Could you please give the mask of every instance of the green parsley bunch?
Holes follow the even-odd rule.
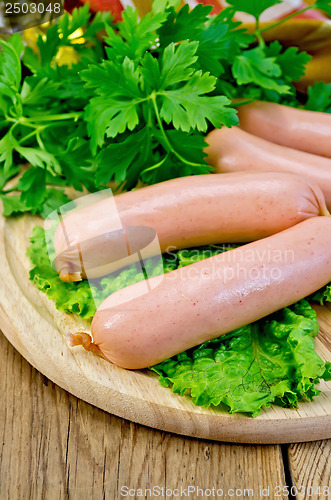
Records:
[[[96,35],[110,23],[109,13],[98,13],[91,22],[88,6],[82,8],[75,9],[72,16],[67,14],[58,19],[56,23],[48,29],[45,35],[40,35],[37,41],[38,53],[25,46],[20,34],[13,35],[8,41],[0,40],[0,183],[5,216],[27,211],[45,216],[51,211],[69,201],[63,190],[57,186],[71,186],[80,191],[84,185],[89,191],[95,188],[95,167],[92,162],[88,134],[83,110],[90,97],[78,73],[89,64],[100,62],[104,56],[103,46]],[[58,57],[62,50],[68,47],[74,48],[78,61],[69,66],[59,64]],[[17,184],[8,190],[3,189],[7,182],[18,174],[22,174]],[[8,192],[20,192],[20,194],[8,196]],[[26,168],[26,162],[31,167]]]
[[[191,12],[187,4],[179,10],[179,0],[155,0],[151,11],[140,20],[135,10],[127,8],[120,23],[113,25],[108,14],[99,12],[91,21],[87,5],[61,17],[37,40],[38,54],[24,45],[18,33],[6,41],[0,39],[0,195],[3,201],[5,216],[26,212],[38,213],[44,216],[68,200],[63,188],[95,190],[104,188],[111,179],[131,190],[138,182],[153,183],[181,176],[211,172],[205,158],[205,133],[213,127],[232,126],[239,122],[230,101],[237,98],[262,99],[298,105],[292,81],[298,80],[303,74],[310,56],[294,47],[285,48],[277,41],[265,45],[258,20],[263,11],[281,0],[229,0],[230,6],[217,16],[210,16],[212,7],[199,4]],[[250,34],[233,17],[238,10],[251,14],[256,18],[256,33]],[[317,99],[322,89],[311,90],[308,102],[314,107],[330,105],[323,86],[323,101]],[[76,59],[69,65],[61,64],[61,53],[64,49],[73,51]],[[330,1],[318,0],[315,5],[331,14]],[[5,184],[18,174],[20,179],[9,190]]]

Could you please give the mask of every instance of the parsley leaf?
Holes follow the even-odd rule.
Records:
[[[59,90],[60,86],[60,82],[55,82],[50,80],[45,77],[40,79],[33,76],[29,76],[31,77],[26,77],[22,86],[21,95],[23,105],[39,105],[41,101],[46,102],[51,102],[54,100],[54,96]]]
[[[198,70],[185,85],[179,89],[173,90],[169,90],[160,95],[159,99],[161,103],[160,116],[168,123],[172,122],[174,127],[188,133],[193,130],[206,131],[208,126],[207,121],[208,119],[216,128],[223,124],[228,126],[237,125],[238,121],[231,108],[226,107],[230,102],[225,96],[217,96],[203,97],[203,94],[207,93],[213,90],[216,82],[215,78]]]
[[[25,172],[20,179],[18,187],[22,191],[21,198],[22,202],[26,202],[24,203],[31,208],[40,205],[41,201],[44,199],[46,190],[46,173],[45,169],[39,168],[33,168]]]
[[[290,86],[282,84],[277,82],[277,77],[281,77],[282,73],[281,67],[276,61],[276,57],[265,57],[265,53],[261,47],[257,47],[246,51],[241,55],[236,56],[232,70],[238,84],[245,84],[254,83],[263,88],[273,90],[279,93],[286,94],[290,93]]]
[[[150,132],[145,129],[141,129],[140,131],[129,134],[125,139],[120,142],[112,143],[101,150],[97,158],[98,167],[96,175],[96,181],[98,185],[106,184],[112,178],[114,178],[116,182],[120,184],[126,181],[128,175],[127,171],[129,166],[133,164],[137,156],[143,150],[146,139],[146,135]]]
[[[41,217],[46,218],[50,213],[64,205],[68,203],[70,200],[63,190],[56,188],[47,188],[45,191],[44,198],[41,202],[39,207],[37,210]]]
[[[94,67],[90,66],[89,69],[81,72],[81,76],[86,82],[86,87],[95,89],[96,93],[101,95],[101,97],[93,97],[86,108],[86,112],[85,116],[88,123],[88,129],[92,138],[92,144],[95,152],[97,145],[101,146],[104,141],[104,133],[109,137],[114,137],[118,134],[124,132],[126,129],[133,130],[139,122],[138,114],[141,103],[142,96],[139,86],[139,73],[132,60],[126,57],[121,65],[106,60],[95,72]]]
[[[86,88],[98,95],[91,99],[85,110],[85,116],[92,141],[93,152],[102,151],[97,155],[98,171],[95,178],[100,182],[103,175],[104,182],[112,178],[125,183],[126,187],[134,187],[140,175],[152,182],[156,182],[173,177],[175,171],[179,175],[207,172],[208,167],[200,152],[195,161],[188,160],[187,148],[181,152],[175,146],[176,141],[170,141],[169,132],[175,130],[190,134],[195,131],[205,132],[210,124],[218,127],[224,124],[230,126],[238,123],[234,109],[229,107],[230,101],[224,96],[208,95],[215,90],[216,78],[208,73],[196,69],[198,41],[185,40],[178,44],[172,42],[162,49],[162,53],[148,52],[137,62],[126,56],[123,61],[105,61],[97,66],[91,65],[88,69],[81,72],[81,77],[86,83]],[[130,131],[133,132],[133,138],[121,137]],[[109,165],[108,174],[101,164]],[[166,167],[171,169],[166,174]]]
[[[198,42],[185,40],[180,44],[176,46],[173,42],[167,45],[163,53],[159,79],[159,83],[155,82],[157,86],[156,90],[164,90],[173,85],[182,83],[188,80],[193,75],[194,71],[193,65],[197,60],[196,52],[198,48]],[[211,91],[214,87],[215,79],[213,79],[212,87],[203,90],[202,93]],[[149,74],[145,72],[144,77],[148,81]],[[158,61],[154,58],[155,66]],[[144,68],[145,57],[142,63]],[[151,56],[149,56],[149,60],[152,61]]]
[[[268,57],[274,57],[276,62],[281,68],[283,77],[288,81],[297,81],[304,75],[305,71],[305,67],[310,60],[311,60],[311,56],[305,52],[299,52],[299,49],[296,47],[289,47],[284,50],[282,46],[279,41],[273,41],[267,46],[265,50]]]
[[[160,41],[160,45],[165,47],[171,43],[180,42],[186,40],[197,40],[202,32],[204,32],[206,24],[208,20],[208,16],[212,10],[212,6],[199,3],[190,11],[189,5],[185,4],[181,9],[177,11],[173,8],[169,8],[169,13],[166,21],[158,30],[158,34]]]
[[[308,98],[306,103],[305,108],[312,111],[327,112],[331,113],[331,84],[327,84],[323,82],[317,82],[312,86],[308,88]]]
[[[122,63],[125,57],[129,58],[133,60],[138,60],[148,50],[157,43],[158,36],[157,31],[167,19],[168,15],[168,11],[151,12],[146,14],[139,23],[138,12],[131,7],[129,7],[124,10],[122,15],[123,21],[117,25],[118,31],[108,25],[106,30],[108,37],[105,38],[105,42],[110,46],[106,48],[107,57],[111,61],[117,60]]]
[[[69,199],[63,190],[55,188],[47,188],[44,192],[44,196],[40,197],[39,206],[37,201],[32,208],[28,200],[23,201],[21,196],[12,194],[8,196],[0,195],[4,207],[3,214],[5,216],[16,216],[28,212],[38,213],[45,218],[52,212],[70,201]]]
[[[19,56],[15,49],[15,43],[7,42],[0,40],[0,82],[8,85],[18,89],[20,84],[21,76],[21,65],[20,61]]]
[[[30,207],[29,207],[22,201],[20,196],[18,195],[9,195],[11,196],[0,195],[3,205],[3,216],[6,216],[4,217],[19,215],[25,212],[30,211]]]
[[[61,164],[63,173],[65,174],[65,178],[68,184],[78,191],[82,191],[84,185],[86,187],[91,191],[93,191],[95,186],[94,177],[95,173],[95,169],[92,158],[90,158],[90,149],[89,142],[80,137],[73,137],[68,140],[68,143],[66,149],[62,149],[57,155],[58,159]]]
[[[314,7],[318,9],[320,9],[324,11],[330,16],[331,16],[331,4],[330,0],[317,0],[315,3]]]
[[[13,151],[15,147],[16,143],[12,136],[10,130],[0,141],[0,162],[2,162],[3,167],[2,171],[2,175],[6,178],[10,178],[10,174],[13,163]]]
[[[228,0],[228,3],[237,11],[244,12],[253,16],[258,20],[262,13],[268,8],[274,5],[281,3],[281,0],[248,0],[250,1],[244,0]]]

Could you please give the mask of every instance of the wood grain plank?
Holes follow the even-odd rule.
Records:
[[[331,499],[331,440],[323,440],[310,443],[294,444],[289,446],[288,451],[288,461],[293,485],[297,487],[298,491],[297,498],[313,500]]]
[[[0,418],[1,439],[0,462],[0,500],[22,500],[30,498],[34,500],[85,499],[102,499],[119,500],[125,486],[136,489],[157,486],[171,489],[192,486],[203,488],[222,488],[225,492],[230,488],[236,488],[244,492],[235,498],[259,498],[243,491],[251,488],[256,496],[260,487],[284,485],[285,481],[281,451],[279,446],[240,446],[182,437],[172,434],[144,427],[113,416],[76,398],[54,384],[29,365],[0,333],[0,388],[2,399]],[[163,498],[177,498],[171,494]],[[196,498],[195,492],[187,498]],[[127,498],[142,498],[137,495]]]

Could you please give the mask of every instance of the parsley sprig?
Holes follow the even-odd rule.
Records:
[[[74,10],[72,16],[66,15],[58,19],[57,23],[49,28],[44,35],[39,35],[37,42],[38,53],[24,45],[20,34],[13,35],[8,41],[0,40],[0,134],[0,185],[5,215],[30,211],[45,216],[52,210],[69,201],[62,188],[58,189],[52,186],[71,186],[80,191],[83,186],[92,191],[95,187],[95,167],[92,162],[83,109],[90,97],[77,73],[90,63],[101,61],[104,53],[102,45],[95,35],[110,22],[109,14],[98,13],[91,22],[88,6]],[[75,61],[68,65],[62,65],[59,56],[69,50]],[[8,180],[21,173],[18,183],[9,189],[4,188]],[[17,190],[20,194],[7,196]],[[23,165],[27,163],[31,166],[28,170]]]
[[[208,121],[215,127],[236,125],[238,121],[234,109],[229,107],[230,101],[226,96],[210,95],[216,87],[216,78],[208,73],[196,68],[198,42],[186,40],[177,45],[172,42],[160,50],[156,48],[150,52],[146,52],[138,62],[126,56],[122,62],[118,60],[105,61],[97,68],[93,65],[81,73],[81,77],[86,83],[86,88],[93,90],[95,95],[86,108],[86,117],[94,154],[101,147],[101,153],[97,156],[98,172],[102,172],[102,179],[107,181],[114,177],[117,182],[125,182],[127,188],[133,188],[139,174],[145,182],[156,182],[168,178],[197,173],[207,173],[209,168],[203,158],[202,148],[204,145],[203,138],[194,132],[207,132]],[[196,149],[195,160],[187,149],[195,141],[201,150]],[[111,161],[114,155],[119,158],[127,156],[126,161],[121,163]],[[126,18],[132,15],[133,11],[126,12]]]

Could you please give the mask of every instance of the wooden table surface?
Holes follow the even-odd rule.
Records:
[[[287,498],[287,487],[292,490],[292,498],[322,499],[331,498],[331,440],[285,446],[270,446],[234,445],[183,437],[147,428],[113,416],[76,398],[55,385],[30,366],[0,332],[0,382],[1,404],[0,416],[1,442],[0,465],[0,500],[32,500],[75,499],[168,498]],[[143,490],[154,488],[150,495]]]

